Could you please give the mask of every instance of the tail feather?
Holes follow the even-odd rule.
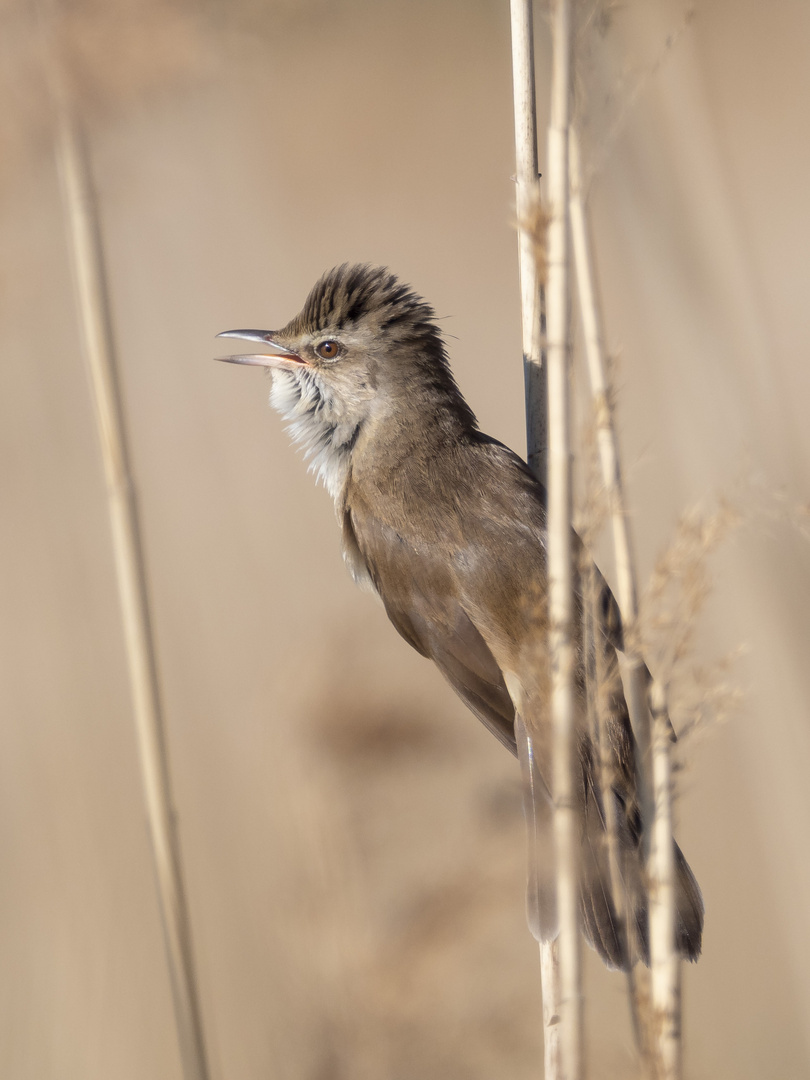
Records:
[[[617,825],[618,870],[621,894],[614,903],[603,802],[593,770],[589,768],[589,754],[583,753],[585,788],[580,895],[580,910],[584,936],[609,968],[627,971],[632,966],[624,913],[633,911],[634,946],[640,959],[649,966],[649,915],[642,860],[641,830],[633,809],[628,813],[626,801],[614,791],[614,806]],[[695,877],[674,839],[677,920],[676,935],[678,949],[685,960],[696,961],[701,951],[704,909],[702,894]],[[617,913],[616,903],[624,907]]]
[[[677,935],[679,951],[685,959],[695,962],[701,953],[704,918],[704,904],[701,890],[693,873],[678,845],[673,841],[675,848],[677,881],[676,882],[676,900],[678,916]]]
[[[606,866],[597,874],[589,873],[587,865],[591,861],[591,872],[596,866],[588,856],[580,894],[580,907],[584,936],[609,968],[627,971],[631,967],[624,921],[617,914],[610,889]],[[701,891],[691,869],[677,844],[674,840],[676,863],[677,942],[679,951],[684,960],[696,961],[701,954],[704,916],[704,905]],[[640,889],[635,891],[635,902],[628,905],[634,912],[636,945],[640,959],[649,966],[649,917],[647,899]],[[638,851],[634,855],[638,863]],[[624,883],[632,888],[632,882]]]
[[[589,944],[596,950],[609,969],[628,970],[628,952],[623,922],[617,916],[611,895],[602,882],[597,880],[588,887],[582,887],[580,895],[580,908],[584,935]]]

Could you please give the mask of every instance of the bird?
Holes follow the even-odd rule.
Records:
[[[518,755],[516,729],[533,709],[538,733],[530,774],[539,839],[534,894],[529,900],[530,925],[540,941],[558,934],[550,824],[553,811],[547,690],[540,661],[547,624],[546,490],[522,458],[499,441],[482,432],[451,371],[446,346],[431,305],[385,267],[345,263],[323,274],[309,293],[300,312],[278,331],[235,329],[217,335],[259,343],[267,351],[218,357],[226,362],[265,367],[272,373],[270,400],[334,501],[346,565],[357,584],[378,595],[392,624],[409,645],[432,662],[473,713],[508,750]],[[577,805],[582,841],[579,890],[580,922],[585,938],[610,968],[628,971],[638,956],[649,964],[648,919],[643,860],[644,838],[636,780],[634,739],[618,672],[617,652],[623,648],[620,612],[609,588],[574,534],[577,562],[588,566],[596,588],[596,630],[585,643],[583,586],[579,584],[576,603]],[[704,908],[700,887],[675,841],[676,943],[681,956],[694,962],[701,952]],[[610,771],[600,771],[597,740],[586,719],[586,669],[597,651],[608,677],[607,724]],[[605,821],[608,802],[613,809],[625,894],[622,902],[612,892]],[[631,948],[627,920],[633,921],[635,948]]]

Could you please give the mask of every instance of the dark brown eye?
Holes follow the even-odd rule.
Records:
[[[337,342],[331,340],[327,340],[318,345],[315,351],[322,358],[328,360],[333,360],[338,356],[339,350],[339,346]]]

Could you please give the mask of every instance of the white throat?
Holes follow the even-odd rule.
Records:
[[[272,371],[272,386],[269,403],[284,417],[293,441],[302,448],[309,467],[323,483],[337,504],[345,485],[350,464],[351,453],[359,428],[358,424],[341,415],[342,411],[315,371],[303,367],[299,370],[289,371],[278,368]]]

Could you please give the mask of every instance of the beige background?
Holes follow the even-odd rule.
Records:
[[[288,443],[259,374],[212,363],[219,329],[279,325],[295,313],[319,272],[345,259],[387,264],[429,298],[444,321],[457,377],[486,430],[521,450],[524,444],[513,205],[509,37],[507,1],[344,3],[208,11],[187,28],[197,69],[139,98],[130,87],[93,121],[92,148],[102,207],[122,378],[145,532],[164,695],[214,1077],[253,1078],[529,1078],[542,1072],[537,953],[523,923],[523,839],[516,766],[344,573],[331,506]],[[685,507],[722,491],[749,515],[711,560],[715,588],[698,635],[702,664],[747,645],[730,678],[746,697],[734,716],[683,746],[679,836],[707,897],[705,957],[685,974],[687,1075],[699,1079],[810,1076],[810,825],[808,689],[810,550],[788,517],[808,496],[810,370],[807,337],[810,8],[798,0],[706,0],[690,23],[679,4],[633,1],[581,33],[579,81],[595,173],[592,204],[611,348],[618,354],[622,436],[641,567],[645,579]],[[1,708],[0,733],[0,1076],[12,1080],[180,1077],[138,774],[97,444],[75,324],[58,186],[44,130],[9,154],[0,229]],[[634,1076],[623,981],[587,957],[592,1076]],[[4,110],[24,127],[30,87],[13,76]],[[548,76],[546,27],[537,20],[540,117]],[[159,49],[172,10],[158,5],[147,41]]]

